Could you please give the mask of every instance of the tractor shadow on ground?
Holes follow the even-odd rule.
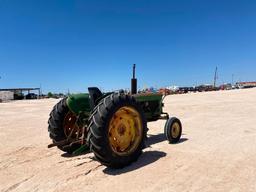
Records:
[[[108,168],[108,167],[103,170],[104,173],[106,174],[116,176],[114,175],[119,175],[136,170],[143,167],[148,165],[152,163],[153,163],[161,158],[166,156],[166,154],[165,152],[157,151],[145,151],[147,152],[143,152],[143,153],[136,162],[135,162],[128,166],[121,169],[116,169]]]
[[[91,152],[88,150],[86,151],[85,151],[81,153],[75,154],[65,153],[61,154],[62,157],[67,158],[71,158],[79,156],[88,154],[89,153]]]
[[[161,158],[166,156],[166,153],[161,151],[155,151],[157,150],[153,151],[149,151],[143,152],[143,153],[136,162],[135,162],[129,166],[125,167],[121,169],[116,169],[108,168],[108,167],[103,170],[104,173],[110,175],[119,175],[136,170],[146,166],[150,164],[155,162]],[[161,134],[155,135],[147,135],[149,136],[146,142],[146,146],[149,147],[154,144],[166,141],[167,143],[165,135],[162,132]],[[179,144],[184,142],[188,140],[187,138],[181,138],[179,142],[175,144]],[[186,135],[184,134],[183,134],[181,135]]]
[[[153,145],[157,143],[159,143],[165,141],[167,142],[167,140],[164,134],[162,132],[161,134],[155,135],[148,135],[148,137],[146,141],[146,144],[149,148],[152,144]],[[188,138],[185,138],[181,137],[178,143],[175,144],[179,144],[184,142],[188,140]],[[184,135],[186,134],[181,134]]]

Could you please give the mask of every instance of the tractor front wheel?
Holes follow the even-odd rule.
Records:
[[[143,112],[139,105],[132,96],[127,95],[118,93],[114,93],[102,99],[102,100],[95,108],[92,115],[90,121],[88,137],[87,141],[89,142],[90,147],[98,161],[107,166],[115,168],[120,168],[130,164],[138,159],[141,154],[143,149],[146,136],[146,120]]]
[[[169,119],[168,119],[165,125],[165,127],[164,132],[166,137],[170,144],[171,143],[177,143],[180,139],[182,132],[182,126],[181,122],[178,118],[174,117],[173,117]]]

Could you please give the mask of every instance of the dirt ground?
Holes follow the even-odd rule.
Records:
[[[93,153],[71,157],[55,148],[48,149],[47,145],[51,142],[48,136],[47,123],[49,113],[53,106],[58,100],[50,99],[46,100],[20,101],[5,103],[0,103],[0,192],[18,191],[27,192],[39,191],[44,192],[59,191],[63,192],[92,191],[123,191],[153,191],[190,191],[221,191],[225,192],[230,191],[235,192],[240,191],[256,192],[256,89],[248,89],[246,90],[238,90],[188,94],[168,96],[165,100],[165,111],[180,118],[183,124],[183,135],[180,143],[173,145],[168,144],[163,134],[164,121],[159,121],[148,124],[149,130],[148,146],[138,161],[127,167],[119,170],[109,169],[93,160]]]

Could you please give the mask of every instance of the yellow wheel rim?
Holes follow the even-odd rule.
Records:
[[[79,128],[76,123],[77,117],[76,115],[71,112],[68,112],[64,119],[63,125],[64,131],[65,136],[68,137],[73,138],[77,138],[81,136],[82,134],[81,130]]]
[[[181,128],[180,130],[180,126],[178,122],[174,122],[171,128],[171,133],[173,138],[177,138],[179,136]]]
[[[121,108],[116,111],[111,120],[109,124],[108,133],[109,143],[112,149],[112,151],[121,156],[126,156],[134,152],[137,148],[142,140],[143,130],[142,119],[141,121],[140,114],[134,108],[125,106]]]

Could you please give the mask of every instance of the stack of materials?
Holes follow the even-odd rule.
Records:
[[[0,91],[0,102],[5,102],[11,100],[15,99],[14,98],[14,93],[10,91]]]

